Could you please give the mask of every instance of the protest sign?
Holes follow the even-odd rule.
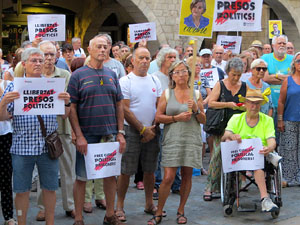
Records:
[[[154,22],[150,22],[150,23],[129,24],[130,40],[131,43],[139,42],[144,39],[148,39],[148,41],[155,40],[156,40],[156,25]]]
[[[2,64],[1,67],[2,73],[6,72],[9,68],[10,66],[10,64]]]
[[[179,27],[179,35],[182,36],[195,36],[207,38],[211,38],[212,36],[213,17],[215,8],[215,0],[206,0],[205,3],[206,7],[204,7],[202,2],[199,2],[194,5],[192,4],[193,0],[181,0],[180,18]],[[193,22],[195,21],[200,21],[198,22]],[[204,8],[206,8],[205,12]]]
[[[280,20],[269,20],[269,39],[271,39],[275,36],[283,35],[282,34],[282,21]]]
[[[38,14],[36,15],[28,15],[27,19],[28,25],[29,37],[30,41],[32,41],[36,38],[40,37],[44,40],[57,41],[65,41],[65,23],[66,25],[65,19],[65,15],[51,14]]]
[[[217,43],[216,44],[220,46],[223,46],[225,52],[229,50],[233,51],[231,52],[239,55],[241,46],[242,38],[241,36],[232,36],[222,35],[218,35],[217,39]]]
[[[263,0],[216,0],[216,7],[214,15],[214,31],[261,31],[261,22],[262,12]]]
[[[210,69],[205,69],[201,70],[200,75],[201,78],[206,77],[208,81],[210,89],[211,87],[212,89],[219,80],[219,77],[217,68],[212,68]]]
[[[65,112],[65,101],[58,99],[58,93],[64,92],[65,84],[65,78],[14,78],[14,91],[18,91],[21,97],[14,101],[14,115],[63,115]]]
[[[240,80],[241,81],[245,82],[252,76],[252,72],[247,72],[249,73],[242,73]]]
[[[264,155],[258,152],[263,149],[262,143],[260,138],[256,138],[254,139],[242,139],[242,142],[239,144],[237,141],[221,142],[221,148],[222,160],[223,172],[226,173],[235,171],[252,170],[264,169]]]
[[[106,142],[108,143],[88,144],[87,156],[85,154],[85,161],[87,177],[89,179],[95,179],[121,175],[121,162],[122,154],[119,153],[119,142]]]

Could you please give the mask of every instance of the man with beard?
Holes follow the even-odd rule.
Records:
[[[283,81],[289,73],[291,63],[294,56],[287,54],[287,48],[288,36],[282,35],[273,37],[272,41],[273,53],[265,54],[260,58],[266,61],[268,66],[268,70],[265,75],[263,80],[270,84],[271,91],[271,95],[274,109],[273,112],[273,117],[275,124],[275,128],[277,124],[277,109],[280,92],[281,85]],[[276,132],[276,137],[278,137],[277,134]]]

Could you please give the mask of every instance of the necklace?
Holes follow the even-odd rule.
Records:
[[[88,66],[94,70],[95,70],[95,71],[99,77],[100,83],[99,81],[100,86],[103,86],[104,82],[103,79],[103,75],[102,68],[98,69],[95,68],[91,66],[90,62],[88,65]],[[99,75],[98,70],[102,70],[99,72],[101,72]]]

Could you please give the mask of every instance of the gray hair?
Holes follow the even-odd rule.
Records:
[[[215,45],[212,51],[213,53],[218,49],[222,49],[224,53],[224,47],[220,45]]]
[[[29,41],[25,41],[21,44],[21,48],[24,48],[28,45],[30,45],[33,44]]]
[[[272,43],[273,45],[277,43],[277,39],[281,37],[285,38],[287,44],[288,40],[288,37],[285,35],[280,35],[278,36],[274,36],[272,39]]]
[[[108,40],[108,44],[111,45],[112,45],[112,39],[110,35],[106,33],[102,33],[104,34],[99,34],[95,37],[104,37]]]
[[[238,71],[242,73],[243,71],[243,66],[244,68],[243,62],[240,58],[236,57],[235,57],[231,59],[227,62],[225,69],[226,74],[230,74],[229,73],[233,68],[236,71]]]
[[[200,2],[201,4],[202,2],[203,10],[203,15],[206,11],[206,1],[204,0],[193,0],[191,4],[190,3],[190,8],[191,12],[193,7],[194,8],[196,4]]]
[[[44,60],[44,54],[40,49],[36,48],[32,48],[34,47],[25,49],[21,56],[21,60],[24,62],[26,62],[29,58],[32,54],[33,55],[37,54],[42,56]]]
[[[192,74],[190,69],[188,65],[182,60],[178,60],[174,62],[173,62],[169,69],[169,88],[174,89],[176,87],[176,83],[174,82],[172,78],[174,69],[178,67],[178,66],[182,64],[187,68],[189,77],[188,80],[188,86],[189,86],[191,75]]]
[[[180,59],[179,58],[178,53],[179,52],[174,49],[169,47],[164,47],[166,48],[162,48],[158,53],[156,59],[157,64],[160,69],[162,65],[165,60],[165,56],[169,54],[176,54],[176,60]]]
[[[72,40],[72,44],[79,40],[81,41],[81,39],[77,37],[73,37]]]
[[[52,43],[54,42],[47,40],[45,40],[43,41],[38,44],[38,48],[41,49],[41,46],[44,45],[49,45],[53,46],[53,48],[56,54],[56,51],[57,53],[56,46],[56,45]]]
[[[298,52],[294,55],[290,68],[291,68],[290,73],[292,76],[294,74],[296,70],[295,67],[295,62],[298,55],[299,57],[300,53],[300,52]]]
[[[251,64],[251,69],[252,69],[256,68],[259,64],[264,63],[267,68],[268,66],[267,62],[262,59],[258,58],[260,59],[255,59]]]
[[[127,45],[123,45],[119,48],[121,49],[123,48],[127,48],[129,51],[130,53],[131,50],[129,46]]]

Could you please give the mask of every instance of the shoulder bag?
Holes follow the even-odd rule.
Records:
[[[52,132],[50,135],[46,136],[46,129],[45,127],[43,118],[39,115],[37,115],[41,128],[42,134],[45,139],[46,146],[48,150],[48,154],[50,158],[50,159],[54,160],[57,159],[61,156],[64,151],[62,145],[62,143],[58,135],[57,131]]]
[[[205,132],[209,134],[218,136],[222,135],[227,125],[226,112],[227,112],[226,108],[220,109],[208,108],[206,112],[206,123],[203,128]],[[221,89],[220,98],[219,98],[221,102],[225,102],[224,92],[223,81],[220,81],[220,87]]]

